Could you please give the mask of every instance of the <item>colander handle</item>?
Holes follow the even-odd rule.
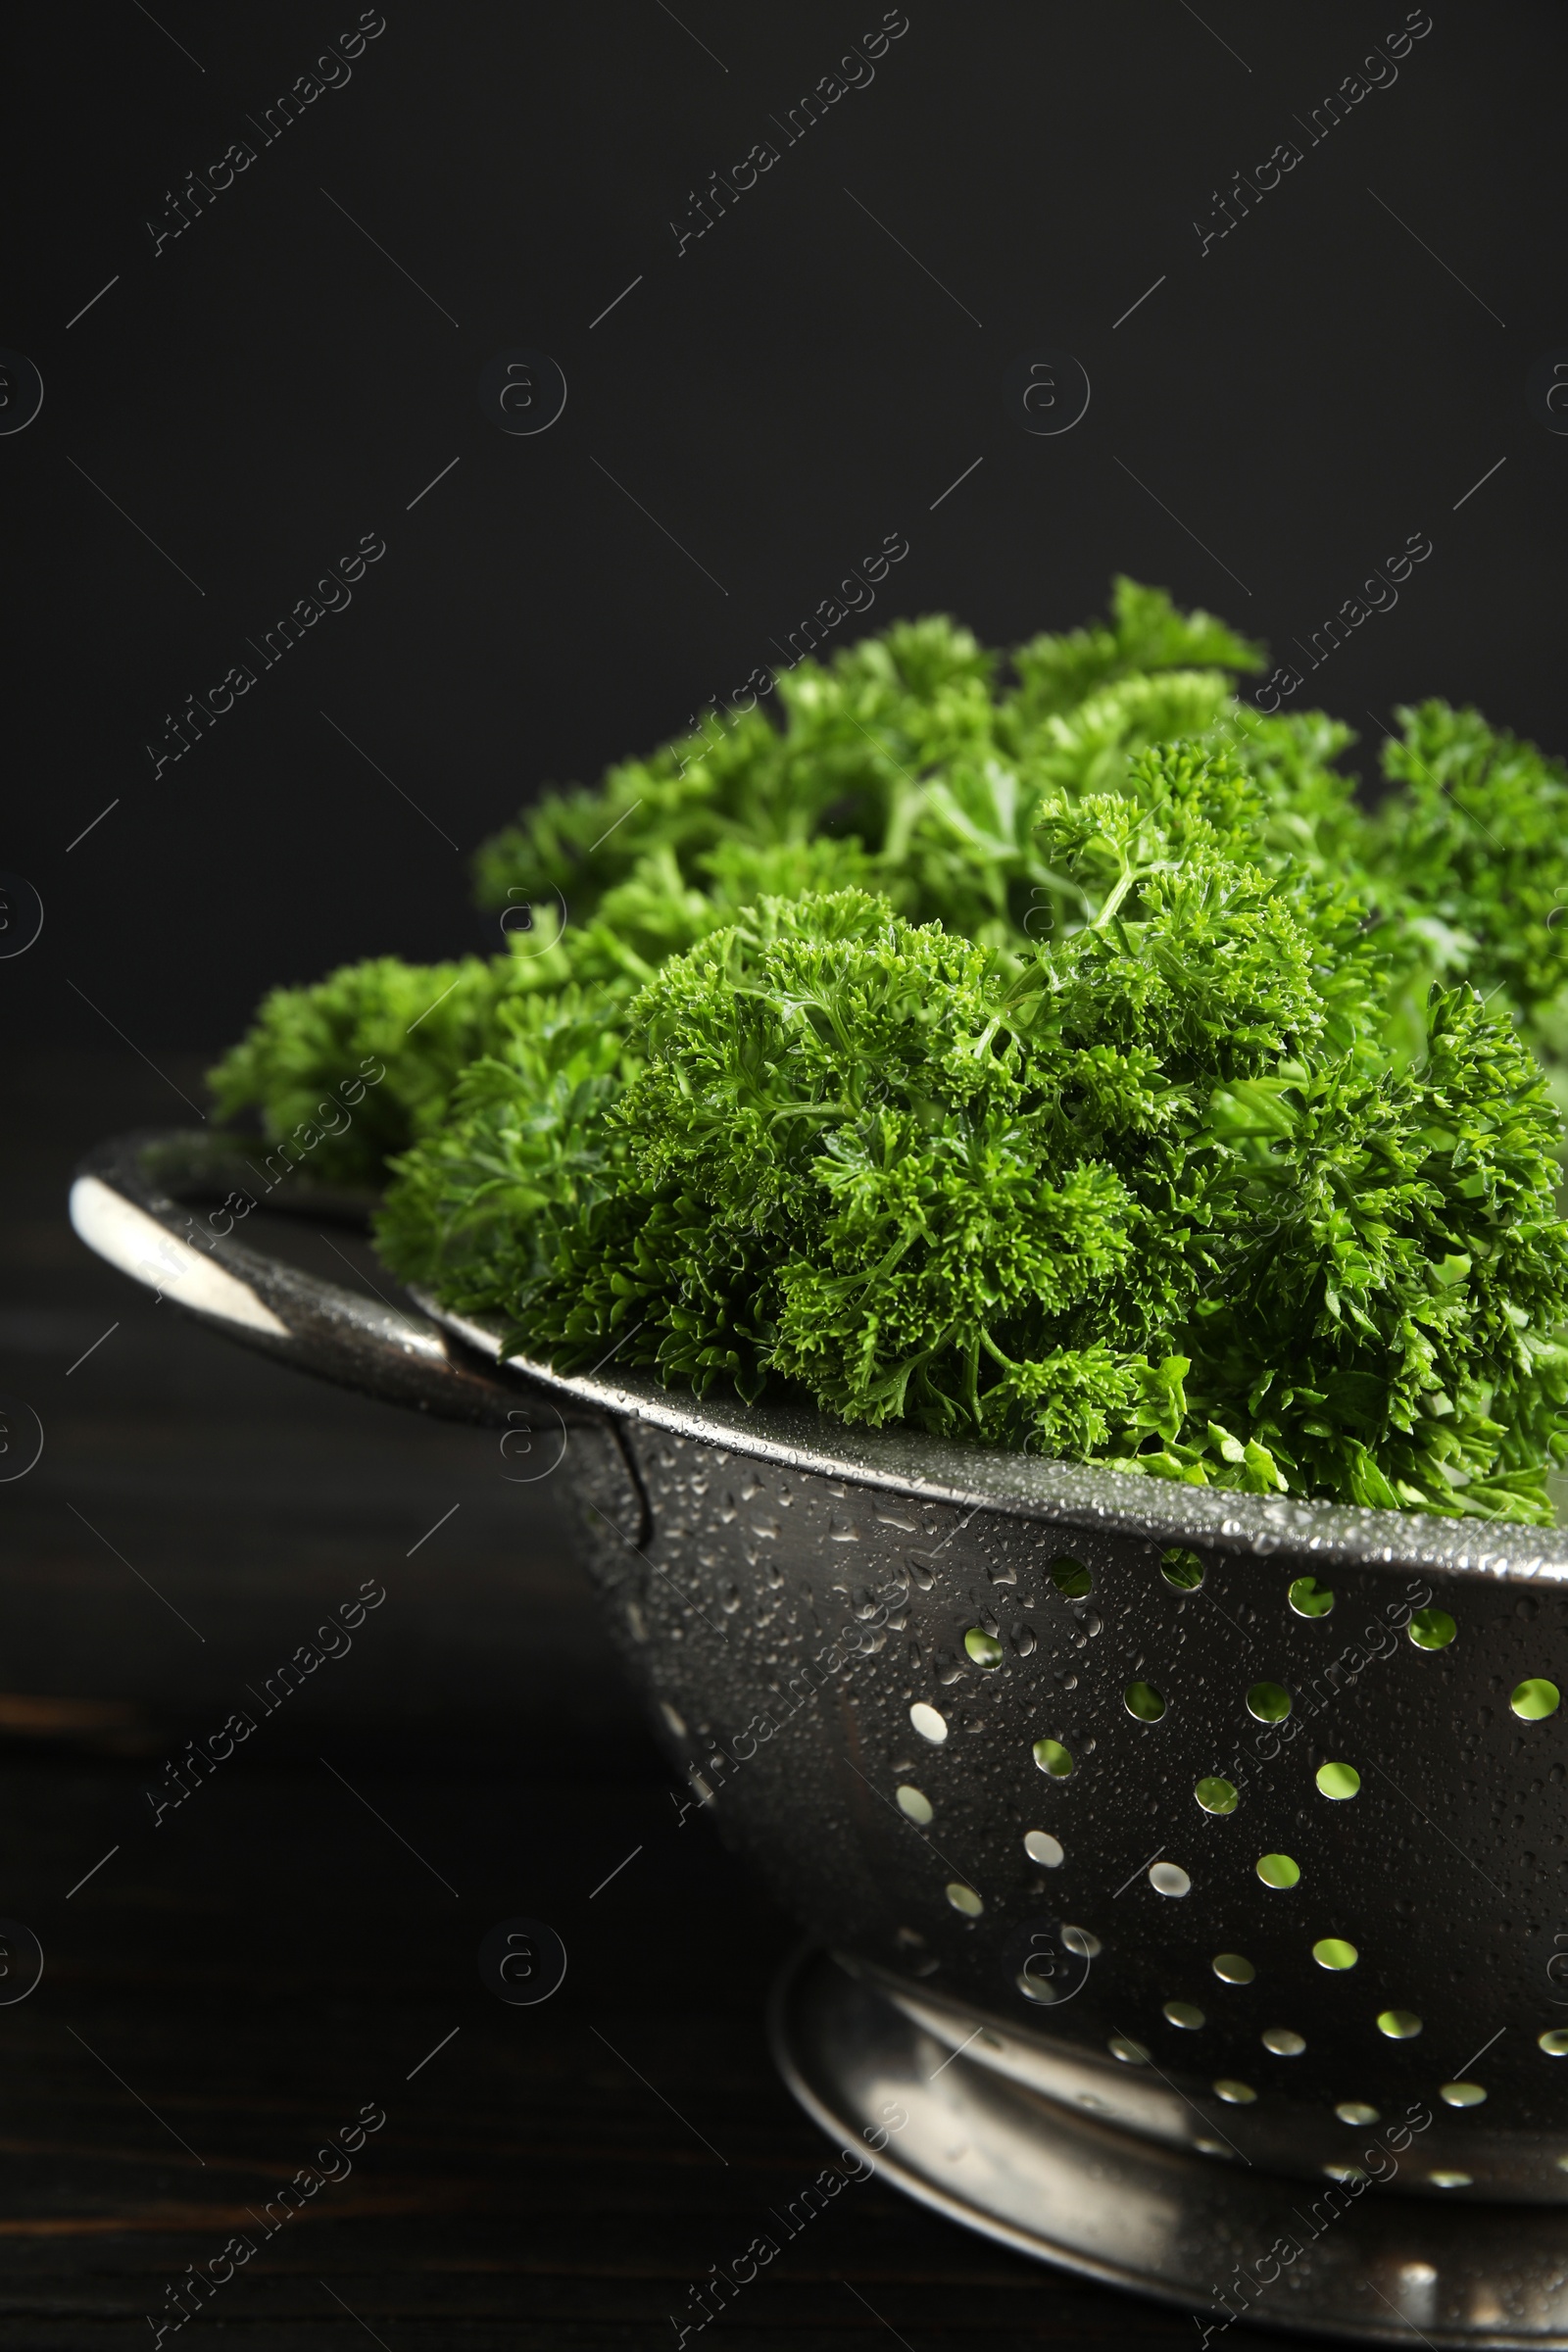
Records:
[[[239,1239],[253,1210],[267,1202],[298,1215],[365,1224],[373,1198],[287,1180],[270,1203],[270,1186],[237,1144],[195,1132],[141,1132],[112,1139],[87,1155],[74,1177],[69,1210],[76,1233],[98,1254],[197,1320],[265,1354],[345,1387],[452,1420],[504,1429],[520,1406],[547,1394],[528,1379],[493,1363],[423,1315],[406,1313],[313,1275]],[[569,1398],[551,1396],[551,1405],[569,1426],[603,1426],[603,1416]]]

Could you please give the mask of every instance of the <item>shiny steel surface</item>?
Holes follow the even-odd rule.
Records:
[[[1568,2265],[1560,2217],[1540,2208],[1478,2204],[1460,2212],[1390,2192],[1323,2181],[1305,2185],[1133,2136],[1090,2113],[1055,2107],[966,2055],[950,2060],[944,2042],[816,1949],[793,1957],[779,1979],[770,2022],[775,2057],[795,2096],[841,2148],[921,2202],[1016,2249],[1196,2312],[1200,2347],[1219,2341],[1234,2322],[1359,2341],[1473,2347],[1568,2346]]]

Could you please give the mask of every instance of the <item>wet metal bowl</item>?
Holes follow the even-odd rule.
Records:
[[[488,1334],[435,1307],[414,1319],[319,1281],[242,1242],[259,1180],[204,1137],[122,1138],[84,1162],[71,1198],[75,1229],[103,1257],[236,1339],[325,1377],[420,1409],[515,1430],[562,1460],[603,1610],[679,1776],[814,1941],[779,1986],[773,2033],[785,2078],[828,2130],[859,2133],[894,2100],[909,2119],[875,2161],[912,2194],[1030,2251],[1205,2311],[1214,2331],[1237,2316],[1365,2338],[1568,2346],[1568,1720],[1557,1699],[1568,1658],[1568,1535],[1214,1492],[842,1425],[796,1406],[696,1398],[628,1377],[564,1378],[518,1358],[498,1369]]]

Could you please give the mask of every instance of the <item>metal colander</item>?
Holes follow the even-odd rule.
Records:
[[[451,1416],[521,1426],[562,1448],[589,1569],[666,1755],[720,1830],[884,2019],[906,2066],[1007,2110],[1040,2138],[1087,2131],[1093,2148],[1140,2147],[1222,2221],[1243,2174],[1340,2185],[1449,2203],[1416,2230],[1458,2245],[1460,2207],[1568,2204],[1568,1717],[1556,1702],[1568,1656],[1568,1536],[1223,1494],[842,1426],[796,1407],[695,1399],[628,1379],[564,1379],[519,1360],[498,1373],[486,1334],[433,1307],[421,1323],[321,1283],[232,1239],[257,1185],[197,1137],[126,1138],[86,1162],[72,1195],[77,1232],[104,1256],[239,1339],[335,1380]],[[1421,2305],[1425,2333],[1469,2342],[1568,2342],[1561,2278],[1519,2318]],[[1042,2212],[1038,2247],[1191,2300],[1217,2292],[1178,2264],[1092,2259]],[[1257,2317],[1408,2334],[1416,2305],[1291,2308],[1285,2295]],[[1005,2236],[995,2195],[943,2186],[940,2153],[907,2184]],[[1509,2257],[1518,2280],[1557,2262],[1539,2231]],[[829,2121],[848,2113],[820,2088],[808,2100]]]

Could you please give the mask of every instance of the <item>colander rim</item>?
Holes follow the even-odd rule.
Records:
[[[439,1326],[546,1392],[623,1420],[637,1421],[700,1445],[832,1482],[851,1483],[917,1500],[1145,1540],[1163,1548],[1196,1544],[1260,1556],[1391,1570],[1568,1583],[1568,1527],[1523,1527],[1294,1498],[1244,1494],[943,1440],[900,1426],[873,1429],[840,1422],[798,1402],[765,1399],[750,1406],[737,1396],[677,1391],[634,1374],[567,1375],[520,1352],[501,1355],[501,1334],[485,1320],[459,1313],[416,1287],[410,1294]]]

